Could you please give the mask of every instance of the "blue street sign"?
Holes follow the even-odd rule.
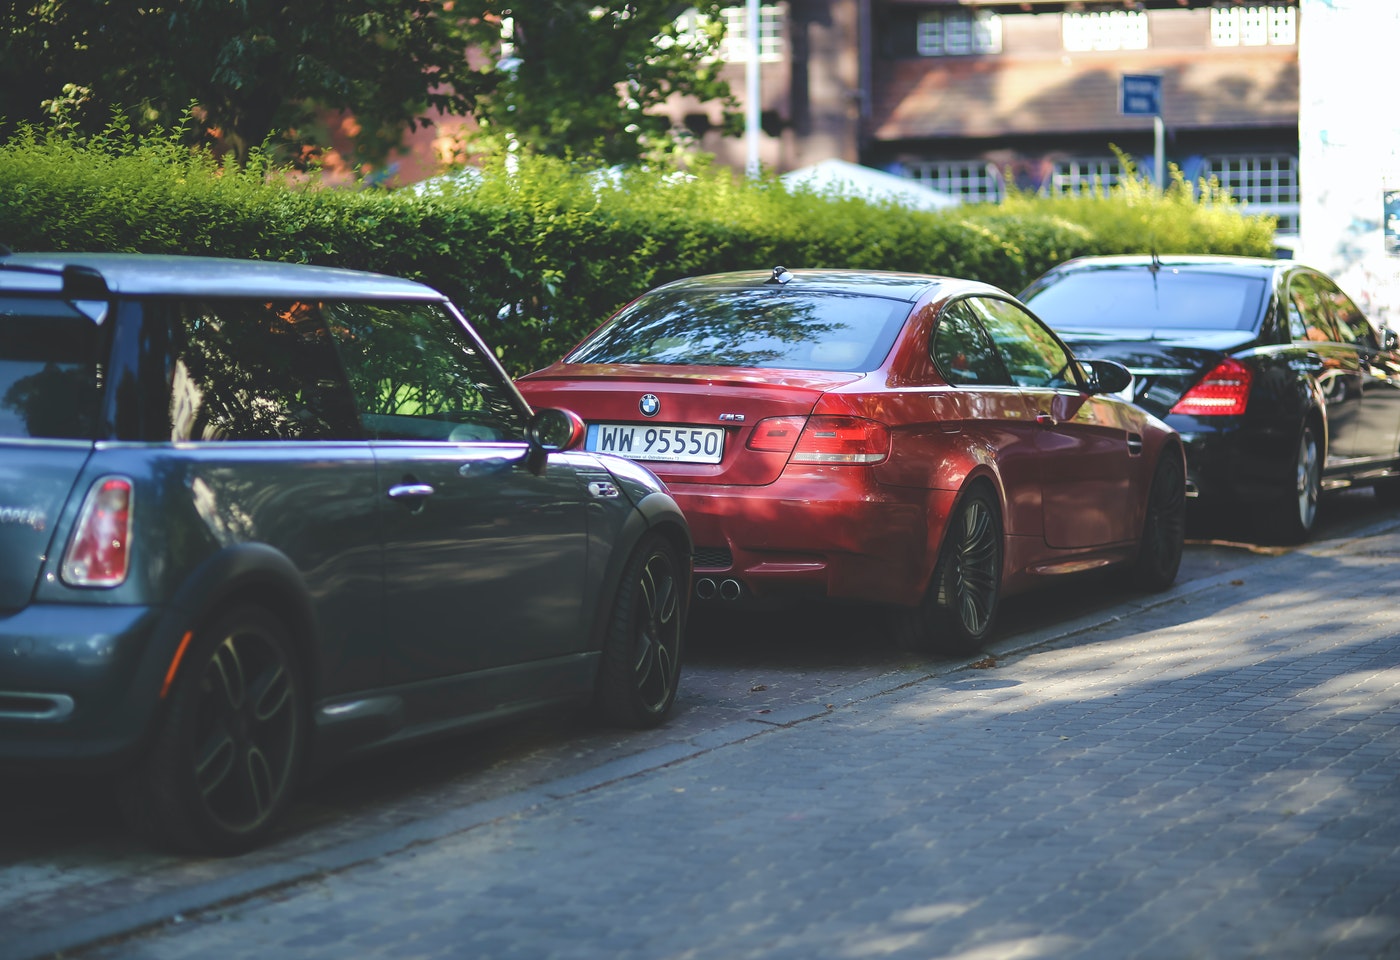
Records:
[[[1126,75],[1121,75],[1120,92],[1120,111],[1124,116],[1161,116],[1161,105],[1162,79],[1160,75]]]

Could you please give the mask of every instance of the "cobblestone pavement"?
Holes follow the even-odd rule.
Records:
[[[280,881],[273,864],[254,895],[195,911],[168,897],[167,923],[75,953],[89,960],[207,958],[869,958],[1377,958],[1400,957],[1400,644],[1393,594],[1400,569],[1400,533],[1392,530],[1323,544],[1215,577],[1039,646],[997,646],[988,659],[893,686],[885,677],[829,706],[818,701],[535,787],[467,806],[339,849],[310,877],[306,861]],[[18,938],[1,955],[32,955],[40,939]]]

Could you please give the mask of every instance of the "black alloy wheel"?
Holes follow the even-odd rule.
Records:
[[[171,692],[167,715],[150,752],[126,788],[123,807],[136,830],[163,847],[191,853],[234,854],[250,849],[263,840],[293,795],[305,751],[304,686],[284,628],[274,617],[259,608],[244,608],[229,613],[194,635]]]
[[[1184,550],[1186,505],[1184,467],[1178,450],[1169,448],[1163,451],[1155,470],[1148,498],[1138,555],[1132,570],[1132,584],[1135,588],[1150,592],[1159,592],[1170,587],[1176,578]]]
[[[1000,592],[1003,545],[999,517],[993,496],[981,485],[966,493],[950,518],[929,589],[919,606],[892,611],[891,630],[895,646],[915,652],[956,657],[977,652],[991,635],[995,624]]]
[[[595,698],[597,709],[608,721],[627,726],[643,728],[659,725],[666,718],[675,700],[681,667],[686,609],[686,572],[673,547],[663,537],[651,533],[640,543],[629,560],[618,591],[604,641]]]

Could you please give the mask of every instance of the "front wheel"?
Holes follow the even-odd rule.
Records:
[[[1136,589],[1158,593],[1170,587],[1176,578],[1184,550],[1186,505],[1184,468],[1176,451],[1169,449],[1163,451],[1155,470],[1150,488],[1138,553],[1131,575],[1131,582]]]
[[[304,760],[306,733],[304,684],[284,626],[261,608],[247,607],[232,611],[193,633],[170,693],[165,718],[147,755],[121,786],[122,811],[135,831],[160,847],[188,853],[229,855],[249,850],[264,839],[289,803]]]
[[[685,601],[688,573],[671,544],[657,534],[649,534],[636,548],[626,566],[606,629],[594,700],[599,713],[609,721],[621,725],[642,728],[657,726],[667,718],[676,697],[684,639]]]
[[[977,652],[993,632],[999,603],[1003,546],[998,511],[992,496],[980,487],[968,493],[957,506],[949,522],[928,591],[919,607],[898,611],[894,619],[894,638],[897,645],[906,649],[955,656]]]

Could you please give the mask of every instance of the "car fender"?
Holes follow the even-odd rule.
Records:
[[[635,508],[625,520],[618,535],[616,549],[612,550],[596,585],[597,606],[594,618],[590,649],[600,651],[624,569],[633,552],[646,534],[656,531],[667,538],[675,548],[684,567],[681,597],[684,611],[689,608],[692,551],[693,545],[683,512],[668,492],[654,489],[635,500]]]
[[[205,558],[181,583],[170,600],[169,615],[175,622],[173,627],[181,638],[187,630],[195,629],[224,609],[245,602],[263,606],[283,620],[302,660],[303,676],[311,689],[311,700],[317,696],[316,681],[320,644],[320,628],[313,601],[301,572],[283,552],[265,543],[252,542],[230,545]]]

